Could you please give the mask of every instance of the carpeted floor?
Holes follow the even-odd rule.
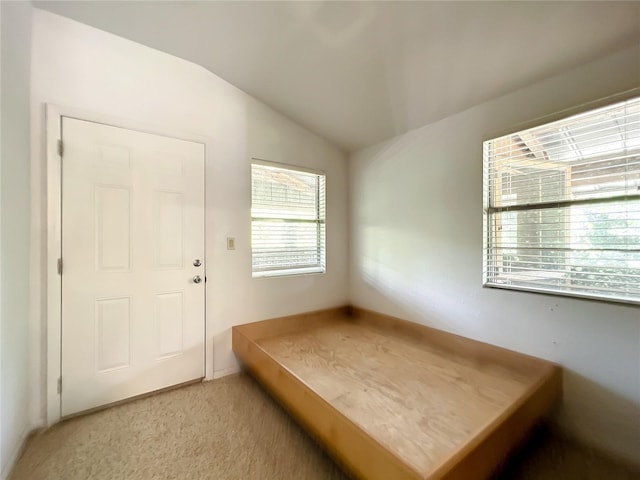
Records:
[[[185,387],[66,421],[32,438],[12,473],[11,480],[164,479],[268,480],[273,479],[344,480],[348,478],[330,459],[251,378],[243,373],[210,382]],[[541,480],[545,479],[580,480],[638,480],[640,475],[541,429],[527,446],[493,480]]]

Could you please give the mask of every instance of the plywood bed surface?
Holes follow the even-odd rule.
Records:
[[[253,331],[256,336],[251,340],[264,356],[292,377],[295,384],[319,397],[328,413],[346,421],[371,439],[374,450],[386,451],[392,461],[403,465],[408,478],[441,478],[454,468],[454,464],[469,454],[503,422],[557,374],[557,367],[549,363],[474,342],[470,348],[459,349],[455,341],[446,342],[428,329],[397,322],[385,325],[379,321],[368,321],[363,314],[358,319],[345,315],[336,314],[300,322],[274,321],[271,332],[265,322]],[[368,477],[367,471],[353,465],[353,461],[334,451],[340,459],[358,475]],[[254,373],[261,379],[260,365],[254,365]],[[286,392],[280,392],[280,398],[287,404]],[[250,326],[245,333],[252,334]]]

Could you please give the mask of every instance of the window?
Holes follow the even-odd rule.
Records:
[[[534,128],[487,141],[483,143],[484,186],[484,254],[483,283],[487,286],[640,303],[640,97]]]
[[[254,277],[311,273],[324,273],[326,264],[325,239],[325,176],[321,173],[273,164],[254,161],[252,165],[252,268]]]

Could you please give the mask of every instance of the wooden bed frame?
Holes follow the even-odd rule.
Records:
[[[488,478],[561,396],[561,368],[553,363],[360,308],[343,307],[268,320],[233,327],[233,349],[244,365],[350,473],[361,479],[417,479],[478,480]]]

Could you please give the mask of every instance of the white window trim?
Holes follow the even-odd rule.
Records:
[[[297,276],[323,274],[326,273],[326,233],[325,232],[323,257],[325,258],[324,264],[320,265],[297,267],[295,266],[265,270],[254,271],[252,265],[252,278],[258,279],[263,278],[292,277]],[[326,209],[326,175],[325,171],[301,166],[267,160],[255,157],[251,157],[251,166],[258,165],[277,168],[322,176],[325,178],[325,188],[324,192],[325,202],[325,211]],[[325,217],[322,221],[326,228],[326,212]],[[253,204],[253,191],[252,193],[252,206]],[[251,234],[253,237],[253,224]],[[252,257],[253,255],[253,244],[252,246]],[[315,220],[316,223],[321,220]],[[251,179],[253,184],[253,176]]]
[[[491,280],[488,271],[492,253],[496,247],[491,242],[492,238],[491,231],[493,223],[493,215],[511,210],[534,211],[543,209],[545,204],[555,204],[559,207],[565,207],[590,203],[601,204],[618,199],[625,201],[633,201],[639,196],[635,194],[613,197],[603,195],[600,201],[594,197],[587,200],[574,199],[556,202],[542,200],[538,203],[529,205],[520,205],[516,207],[495,207],[490,204],[492,193],[487,184],[487,155],[485,150],[483,161],[484,177],[483,184],[483,287],[522,291],[588,299],[607,302],[631,304],[640,304],[640,297],[619,296],[611,292],[607,293],[603,291],[602,295],[592,292],[575,291],[543,286],[527,286],[507,284],[502,284]],[[513,129],[510,133],[495,136],[484,141],[485,149],[490,142],[522,133],[566,119],[576,117],[630,100],[637,98],[640,93],[640,89],[633,89],[618,96],[609,97],[606,102],[602,100],[589,104],[589,108],[580,107],[579,111],[568,115],[566,110],[563,116],[556,115],[552,121],[548,116],[546,122],[536,123],[525,128]],[[553,272],[550,270],[543,270],[548,276]]]
[[[293,268],[286,269],[270,270],[255,272],[251,273],[253,278],[260,278],[283,277],[297,276],[317,274],[322,274],[326,273],[326,268],[320,267],[315,267]]]

